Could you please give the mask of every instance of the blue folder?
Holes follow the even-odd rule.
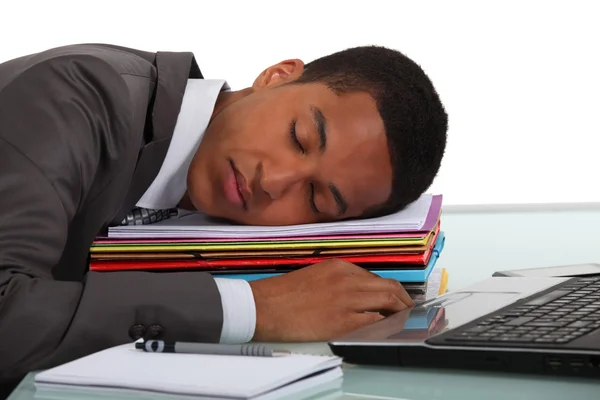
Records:
[[[429,277],[444,247],[445,241],[445,237],[444,232],[439,232],[438,236],[435,243],[428,263],[424,269],[414,270],[372,270],[370,271],[384,278],[389,278],[397,280],[404,283],[409,282],[425,282]],[[286,272],[268,272],[264,273],[257,273],[235,274],[219,273],[213,275],[216,277],[222,278],[241,279],[250,281],[267,278],[279,275]]]

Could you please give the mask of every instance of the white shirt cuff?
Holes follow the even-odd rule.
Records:
[[[248,282],[241,279],[216,278],[214,279],[220,293],[223,311],[223,323],[220,341],[222,343],[245,343],[250,341],[254,335],[256,323],[256,312],[254,298],[252,290]]]

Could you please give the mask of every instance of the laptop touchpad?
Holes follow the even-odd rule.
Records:
[[[399,345],[403,343],[412,344],[416,342],[423,342],[429,338],[451,329],[456,328],[513,303],[518,300],[529,296],[563,282],[567,278],[490,278],[460,291],[448,293],[440,297],[424,302],[418,303],[412,308],[395,314],[368,326],[359,329],[337,339],[336,342],[370,343],[375,342]]]
[[[520,297],[520,293],[510,292],[501,293],[475,292],[458,292],[449,294],[441,298],[420,304],[407,312],[408,315],[395,315],[388,320],[396,319],[394,333],[387,336],[387,340],[412,341],[423,341],[433,336],[462,325],[514,302]]]

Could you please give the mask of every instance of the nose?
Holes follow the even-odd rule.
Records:
[[[309,180],[312,173],[310,165],[299,165],[302,163],[263,163],[260,184],[264,192],[266,192],[272,200],[276,200],[280,198],[286,193],[296,187],[302,186]]]

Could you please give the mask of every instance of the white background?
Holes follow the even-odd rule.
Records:
[[[449,144],[441,172],[430,191],[444,194],[446,205],[534,203],[600,202],[598,151],[600,143],[600,3],[593,0],[585,1],[403,1],[393,0],[333,1],[190,1],[164,0],[44,1],[2,2],[0,29],[0,61],[60,45],[84,42],[105,42],[148,50],[194,51],[205,77],[226,78],[234,89],[245,87],[267,66],[287,58],[300,58],[306,61],[348,47],[365,44],[385,45],[402,51],[422,65],[436,85],[450,116]]]

